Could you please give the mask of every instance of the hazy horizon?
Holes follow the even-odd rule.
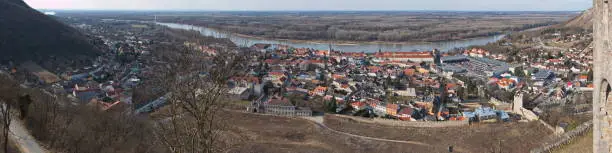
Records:
[[[406,1],[402,0],[381,0],[377,1],[357,0],[336,0],[332,1],[322,0],[226,0],[222,1],[208,0],[176,0],[172,1],[160,0],[130,0],[128,1],[118,0],[24,0],[32,7],[38,9],[61,10],[85,10],[100,11],[104,10],[119,11],[228,11],[582,11],[592,7],[592,0],[516,0],[512,1],[490,0],[463,0],[460,2],[453,0]]]

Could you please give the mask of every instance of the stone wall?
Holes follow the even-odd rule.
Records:
[[[576,137],[583,135],[592,129],[593,121],[591,120],[580,125],[573,130],[565,133],[555,137],[557,138],[553,139],[555,141],[545,143],[543,146],[531,150],[531,153],[544,153],[551,152],[552,150],[561,146],[569,143]]]
[[[350,119],[356,121],[364,123],[373,124],[378,124],[390,126],[407,127],[449,127],[466,126],[470,124],[467,120],[463,121],[405,121],[390,119],[374,118],[372,119],[368,118],[358,117],[343,115],[339,115],[333,114],[332,116],[340,118]]]
[[[603,153],[610,152],[612,137],[612,131],[609,119],[612,118],[607,114],[612,114],[612,105],[609,100],[608,95],[609,82],[612,81],[612,55],[612,37],[609,35],[612,30],[610,19],[612,16],[612,5],[610,0],[593,0],[594,7],[593,18],[593,45],[594,51],[593,55],[594,59],[593,63],[594,77],[593,108],[593,116],[594,152],[599,153]]]

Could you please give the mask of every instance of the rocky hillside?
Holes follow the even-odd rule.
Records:
[[[582,14],[578,16],[573,19],[569,20],[568,22],[564,24],[564,27],[577,27],[587,29],[592,29],[593,27],[593,12],[592,7],[591,9],[585,10]]]
[[[60,67],[64,67],[68,65],[80,65],[79,63],[87,62],[101,53],[99,48],[95,47],[89,38],[75,29],[60,22],[31,8],[23,0],[0,0],[0,63],[4,63],[11,61],[17,63],[30,60],[41,64],[46,68],[54,70]]]

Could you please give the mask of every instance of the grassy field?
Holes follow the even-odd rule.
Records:
[[[374,141],[337,134],[317,127],[312,123],[305,120],[281,117],[257,115],[246,113],[228,112],[226,115],[231,122],[229,128],[222,133],[224,133],[223,140],[227,148],[226,152],[233,152],[237,153],[250,152],[281,153],[325,153],[329,152],[342,153],[391,152],[447,152],[445,147],[433,147],[412,145]]]
[[[325,124],[330,127],[337,130],[355,134],[373,137],[409,141],[417,141],[429,144],[434,144],[440,147],[454,146],[456,148],[464,150],[467,152],[505,152],[511,153],[518,152],[527,152],[531,149],[539,146],[541,141],[546,139],[553,133],[538,122],[520,123],[515,122],[511,123],[479,124],[464,127],[434,128],[393,127],[388,126],[367,124],[360,123],[348,119],[326,116]]]

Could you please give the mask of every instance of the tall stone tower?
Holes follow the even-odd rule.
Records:
[[[610,93],[611,89],[608,81],[612,81],[612,37],[610,34],[612,22],[611,23],[612,13],[612,5],[611,7],[612,0],[594,0],[593,34],[594,38],[593,44],[594,50],[594,75],[593,112],[594,137],[593,140],[595,153],[608,153],[612,152],[611,148],[612,144],[612,98]]]
[[[523,94],[519,92],[518,91],[514,97],[513,104],[512,106],[513,112],[522,112],[521,108],[523,108]]]

